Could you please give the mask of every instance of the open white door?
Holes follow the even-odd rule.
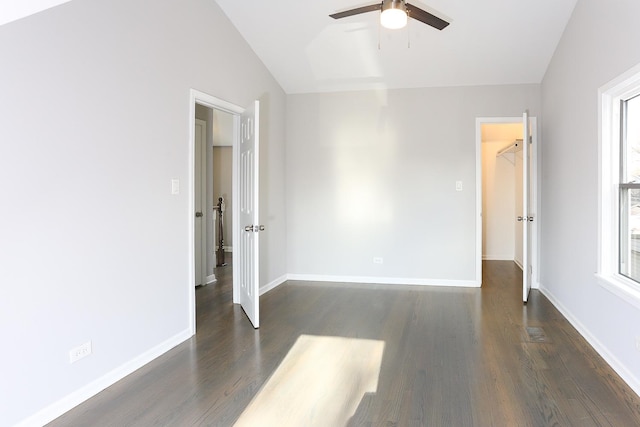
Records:
[[[531,223],[534,219],[531,213],[531,185],[532,183],[531,176],[533,155],[530,120],[527,111],[523,115],[523,166],[522,171],[523,175],[522,180],[523,189],[522,194],[522,215],[518,217],[518,221],[522,221],[522,243],[523,247],[522,252],[522,270],[523,302],[527,303],[532,281],[532,265],[531,260],[532,256],[531,243]]]
[[[194,197],[195,218],[194,221],[194,245],[195,267],[195,286],[205,285],[207,276],[206,271],[207,266],[206,253],[206,221],[205,223],[207,209],[205,207],[207,198],[206,197],[206,122],[201,120],[195,119],[195,130],[194,181],[195,192]]]
[[[241,116],[239,159],[239,224],[240,230],[238,267],[240,290],[240,304],[255,328],[259,328],[259,231],[265,229],[259,225],[258,193],[259,175],[259,101],[255,101],[252,105],[245,109]]]

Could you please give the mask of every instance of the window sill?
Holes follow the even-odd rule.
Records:
[[[640,308],[640,288],[637,283],[623,276],[616,274],[609,274],[607,275],[599,273],[595,273],[599,284],[610,292],[623,299],[623,300],[637,308]]]

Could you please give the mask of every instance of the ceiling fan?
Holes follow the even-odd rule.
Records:
[[[382,0],[382,2],[366,6],[364,6],[328,15],[333,18],[338,19],[364,13],[375,11],[381,11],[380,19],[381,25],[386,28],[393,29],[403,28],[407,23],[408,17],[415,19],[439,30],[445,29],[450,23],[426,11],[406,2],[405,0]]]

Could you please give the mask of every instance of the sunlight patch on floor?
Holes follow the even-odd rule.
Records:
[[[365,393],[374,393],[377,389],[378,380],[385,343],[381,341],[335,337],[301,335],[272,376],[265,384],[236,422],[235,427],[252,426],[279,426],[344,426],[354,414]]]

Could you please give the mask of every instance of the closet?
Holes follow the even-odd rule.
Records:
[[[523,166],[522,145],[522,125],[515,123],[482,124],[482,256],[483,260],[512,260],[522,266],[522,237],[519,225],[516,218],[522,207],[522,170]]]

